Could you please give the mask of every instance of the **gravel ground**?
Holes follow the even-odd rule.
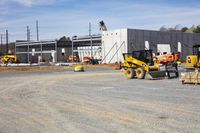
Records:
[[[76,73],[69,71],[51,71],[11,73],[0,73],[0,133],[85,133],[130,133],[137,132],[170,133],[174,132],[189,133],[198,133],[200,130],[200,86],[190,85],[182,85],[177,79],[167,80],[129,80],[125,78],[122,72],[108,69],[90,69],[83,73]]]

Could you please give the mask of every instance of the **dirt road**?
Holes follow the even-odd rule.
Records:
[[[82,73],[76,73],[69,71],[25,72],[27,73],[0,73],[0,133],[54,133],[122,133],[145,132],[167,132],[196,133],[200,131],[200,87],[192,85],[182,85],[177,79],[173,80],[162,80],[158,81],[142,80],[127,80],[121,72],[108,69],[103,70],[92,69]]]

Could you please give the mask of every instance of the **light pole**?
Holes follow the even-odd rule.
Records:
[[[72,39],[72,64],[74,61],[74,51],[73,53],[74,49],[74,40],[75,40],[77,36],[73,36]]]
[[[38,20],[36,20],[36,29],[37,37],[37,41],[39,41],[39,27]]]
[[[0,52],[4,51],[2,49],[3,39],[3,35],[1,33],[1,51]]]
[[[8,54],[8,30],[6,30],[6,54]]]
[[[91,54],[91,59],[93,59],[93,48],[92,35],[92,26],[90,22],[89,24],[89,32],[90,40]]]

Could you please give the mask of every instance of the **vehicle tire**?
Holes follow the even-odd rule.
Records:
[[[128,79],[133,79],[135,76],[135,72],[133,68],[127,68],[129,69],[125,70],[125,73]]]
[[[136,71],[136,77],[139,79],[144,79],[145,77],[146,71],[142,68],[137,68]]]

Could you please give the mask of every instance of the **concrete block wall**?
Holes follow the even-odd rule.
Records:
[[[171,48],[171,52],[176,53],[178,52],[178,43],[182,44],[181,45],[181,60],[184,61],[187,55],[192,54],[193,50],[192,49],[193,45],[198,44],[200,44],[200,34],[184,33],[177,31],[166,32],[154,31],[142,30],[128,29],[128,51],[130,52],[134,50],[143,50],[145,47],[145,41],[148,41],[151,49],[156,53],[158,51],[157,46],[157,44],[169,44]]]
[[[158,43],[160,46],[169,45],[170,47],[170,51],[171,53],[175,53],[179,52],[178,50],[178,46],[180,43],[181,47],[181,61],[185,61],[186,56],[191,54],[193,53],[192,46],[196,44],[200,44],[200,34],[187,33],[183,33],[179,31],[162,32],[160,31],[141,30],[133,29],[118,29],[120,30],[105,31],[103,32],[102,37],[102,50],[103,60],[104,58],[106,59],[102,62],[104,63],[108,63],[123,62],[122,53],[131,53],[132,51],[139,50],[144,50],[145,48],[145,42],[148,42],[150,50],[151,49],[155,53],[159,52],[158,47]],[[116,49],[116,48],[111,49],[115,44],[117,41],[118,47],[124,40],[125,44],[115,55]]]

